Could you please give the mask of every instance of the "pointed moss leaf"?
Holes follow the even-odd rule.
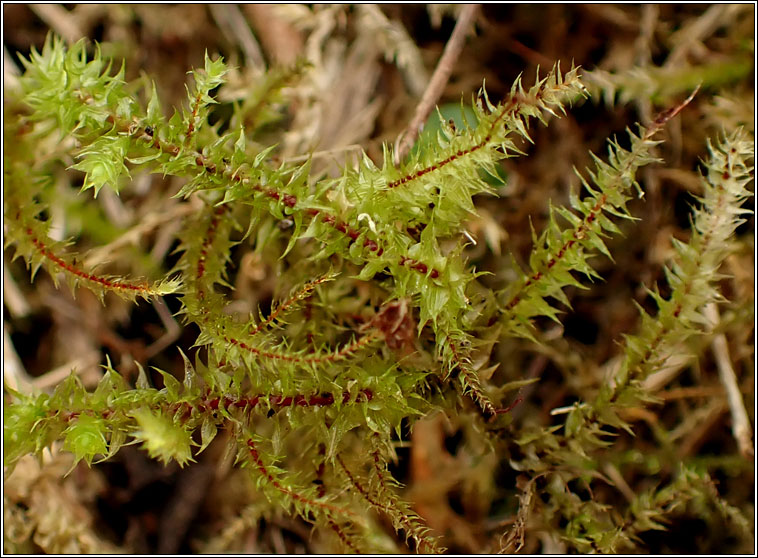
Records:
[[[126,387],[121,376],[117,374],[114,370],[108,369],[98,384],[92,397],[93,403],[103,404],[107,404],[108,396],[112,394],[116,394],[125,390]]]
[[[117,428],[110,430],[108,448],[108,452],[102,459],[102,461],[108,460],[114,456],[121,448],[126,442],[127,438],[127,433]]]
[[[136,365],[138,369],[138,377],[136,383],[136,387],[139,389],[150,389],[151,387],[150,383],[148,379],[145,371],[141,364],[137,362]]]
[[[181,394],[182,384],[172,375],[157,368],[153,368],[158,372],[159,372],[162,378],[164,383],[165,389],[169,398],[173,400],[178,399],[180,392]]]
[[[204,451],[215,437],[218,430],[215,421],[210,417],[205,417],[202,424],[201,429],[201,444],[199,449],[198,454]]]
[[[195,371],[194,367],[181,349],[180,348],[180,353],[184,362],[184,371],[185,375],[183,383],[185,393],[197,393],[202,386],[202,381],[198,374]]]
[[[264,149],[257,154],[254,159],[252,166],[255,168],[261,167],[262,164],[270,155],[276,148],[275,144]]]
[[[151,87],[150,98],[147,107],[147,123],[155,128],[158,125],[163,121],[164,117],[161,107],[159,96],[158,96],[155,82],[151,80]]]
[[[158,159],[161,155],[160,151],[152,154],[139,157],[125,157],[129,162],[136,165],[139,165]]]

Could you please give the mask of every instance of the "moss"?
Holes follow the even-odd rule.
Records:
[[[666,128],[697,107],[698,99],[672,100],[691,93],[692,75],[709,77],[708,88],[745,76],[739,59],[719,74],[711,66],[686,70],[678,87],[636,90],[607,83],[603,95],[666,103],[664,110],[620,139],[610,140],[605,157],[591,155],[592,167],[576,173],[577,186],[534,216],[529,254],[506,261],[493,246],[510,234],[485,217],[500,193],[506,206],[518,181],[504,167],[532,158],[528,143],[540,137],[539,124],[558,128],[571,105],[585,103],[585,81],[598,87],[598,75],[556,65],[525,88],[521,79],[497,102],[482,88],[464,111],[467,126],[441,119],[438,128],[428,129],[406,161],[395,166],[391,147],[330,174],[318,166],[315,156],[304,162],[285,158],[282,146],[260,143],[285,121],[271,109],[281,102],[281,89],[308,74],[306,63],[272,71],[254,99],[214,112],[236,72],[221,57],[205,55],[204,68],[193,71],[185,103],[170,108],[149,80],[127,81],[127,69],[80,42],[68,47],[53,35],[25,61],[19,94],[7,108],[4,208],[7,243],[35,274],[40,267],[57,283],[62,277],[76,294],[91,291],[110,309],[125,301],[171,302],[181,320],[177,358],[162,370],[109,361],[96,385],[88,386],[74,373],[47,395],[10,390],[4,416],[5,465],[61,447],[87,463],[117,458],[124,445],[139,442],[150,458],[191,469],[206,460],[241,467],[253,497],[237,506],[245,520],[207,534],[206,548],[231,548],[237,532],[284,515],[317,528],[316,548],[357,552],[526,550],[600,552],[644,551],[653,531],[716,512],[741,541],[752,536],[745,512],[717,490],[703,456],[676,455],[683,436],[694,430],[682,409],[654,412],[662,394],[653,381],[675,366],[706,361],[701,346],[715,335],[706,307],[722,302],[725,329],[739,329],[749,317],[731,311],[722,294],[723,262],[738,252],[753,169],[752,135],[736,128],[701,145],[707,175],[700,181],[687,237],[665,236],[666,264],[659,266],[663,288],[647,287],[649,313],[625,290],[619,315],[639,314],[638,324],[615,335],[615,358],[602,363],[563,333],[561,319],[577,298],[597,289],[607,269],[630,267],[623,233],[654,219],[637,208],[647,193],[639,176],[657,162]],[[113,194],[145,204],[128,234],[138,236],[170,215],[160,232],[175,251],[156,264],[145,240],[109,274],[87,264],[91,253],[80,239],[62,240],[51,230],[57,200],[72,210],[83,239],[113,237],[91,229],[108,218],[82,222],[83,206],[98,211]],[[67,176],[83,176],[77,205],[55,183],[63,165]],[[154,174],[165,181],[152,192],[136,191],[139,178]],[[217,487],[219,511],[232,496],[228,487]],[[485,250],[471,240],[477,232],[488,239]],[[651,434],[634,439],[647,421]]]

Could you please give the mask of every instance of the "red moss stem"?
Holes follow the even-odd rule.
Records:
[[[252,438],[247,438],[247,444],[248,450],[255,466],[261,475],[266,478],[270,485],[283,494],[300,503],[310,507],[317,508],[340,515],[344,515],[354,517],[354,513],[346,509],[306,497],[281,484],[267,468],[264,463],[260,455],[256,445]]]
[[[257,355],[266,358],[288,362],[308,364],[322,364],[341,360],[356,352],[369,343],[378,337],[378,333],[373,331],[344,346],[338,350],[324,355],[314,355],[302,356],[293,354],[273,352],[258,348],[233,337],[224,336],[224,340],[230,344]]]
[[[440,169],[451,163],[484,147],[492,140],[493,134],[495,129],[505,117],[508,114],[518,107],[517,96],[512,96],[506,103],[499,114],[492,123],[488,132],[482,140],[470,148],[460,150],[444,159],[433,164],[404,176],[387,184],[387,189],[392,189],[401,186],[419,178],[429,173]]]
[[[141,284],[131,283],[124,281],[109,279],[86,272],[82,270],[53,253],[34,233],[31,227],[26,227],[25,231],[33,244],[38,249],[39,253],[52,262],[62,270],[85,280],[99,284],[108,289],[130,291],[140,294],[147,295],[151,294],[153,291],[149,285],[143,283]]]
[[[295,303],[308,297],[317,286],[329,280],[330,275],[325,275],[305,284],[302,288],[281,304],[264,320],[250,330],[248,335],[252,336],[256,334],[276,320],[278,316],[289,308]]]

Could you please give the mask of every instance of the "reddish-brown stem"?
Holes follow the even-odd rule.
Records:
[[[248,335],[252,336],[256,334],[264,328],[271,324],[281,313],[285,311],[298,301],[302,300],[309,296],[314,289],[319,285],[329,280],[330,276],[328,274],[307,283],[303,287],[284,302],[279,305],[268,317],[250,330]]]
[[[449,339],[448,344],[452,352],[454,365],[459,369],[475,401],[484,412],[491,418],[499,414],[489,400],[482,391],[480,386],[479,379],[475,372],[469,368],[459,354],[453,341]]]
[[[374,469],[376,473],[379,485],[390,501],[394,500],[394,494],[386,485],[381,465],[381,461],[378,450],[374,450],[372,453]],[[391,509],[389,504],[378,506],[388,511],[393,508],[399,515],[401,522],[408,533],[412,533],[416,532],[416,527],[409,517],[396,506]],[[425,546],[430,552],[436,549],[424,538],[419,536],[416,542],[420,546]]]
[[[266,467],[259,453],[255,443],[251,438],[247,438],[247,447],[254,464],[261,475],[268,480],[269,484],[282,493],[296,501],[307,506],[318,508],[340,515],[351,516],[355,516],[351,511],[323,502],[306,497],[282,485]]]
[[[216,410],[221,406],[227,409],[236,408],[247,409],[256,407],[262,399],[268,399],[269,406],[273,408],[281,408],[289,406],[306,407],[314,407],[329,406],[335,404],[335,396],[329,393],[307,396],[301,395],[287,396],[275,394],[265,395],[258,395],[234,399],[228,396],[204,399],[195,406],[199,409],[207,407],[212,410]],[[371,401],[374,395],[372,389],[364,388],[358,392],[353,400],[356,403],[363,401]],[[348,403],[352,396],[348,391],[344,391],[341,400],[343,404]]]
[[[573,232],[571,238],[565,242],[554,256],[551,256],[546,265],[546,271],[552,269],[566,254],[575,244],[585,238],[586,232],[596,219],[604,206],[608,196],[604,194],[599,197],[597,202],[582,221]],[[521,288],[521,292],[543,278],[545,274],[543,271],[538,271],[528,277]],[[511,310],[521,301],[521,295],[517,293],[512,298],[505,307],[506,310]]]
[[[138,284],[109,279],[88,273],[67,262],[55,254],[38,238],[30,227],[26,227],[25,231],[33,244],[38,249],[39,253],[63,270],[78,277],[101,285],[112,290],[121,290],[134,292],[138,294],[148,295],[152,293],[150,286],[145,284]]]
[[[301,395],[287,396],[279,394],[265,394],[236,398],[228,396],[215,396],[211,398],[209,393],[195,401],[184,401],[172,404],[165,407],[172,415],[182,411],[181,420],[186,421],[190,419],[195,412],[200,414],[217,411],[220,407],[227,410],[236,409],[252,410],[263,400],[267,400],[270,408],[279,409],[290,406],[305,407],[320,407],[333,405],[339,399],[342,404],[352,403],[369,402],[375,397],[373,391],[368,388],[363,388],[357,392],[354,398],[348,391],[344,391],[341,398],[336,398],[332,393],[314,394],[309,396]],[[57,415],[67,422],[78,417],[82,413],[78,411],[64,411],[52,409],[48,412],[49,416]],[[115,411],[111,409],[106,409],[99,413],[102,418],[106,419],[113,415]]]
[[[193,104],[193,108],[190,120],[189,120],[187,132],[185,138],[185,145],[189,145],[192,136],[194,131],[195,123],[199,110],[200,104],[202,99],[202,95],[199,91],[196,96],[195,100]]]
[[[648,362],[653,355],[658,351],[659,347],[663,341],[665,331],[660,321],[657,322],[658,332],[653,340],[649,343],[645,353],[636,368],[639,369],[643,363]],[[697,258],[693,264],[693,269],[698,269],[701,265],[701,255],[705,252],[707,252],[713,236],[715,223],[712,228],[702,233],[701,242],[702,246]],[[723,191],[714,205],[713,215],[719,215],[723,214],[722,208],[725,203],[724,193]],[[678,318],[684,308],[681,301],[675,304],[672,313],[673,318]],[[688,280],[684,285],[682,297],[689,295],[693,286],[693,282]],[[615,397],[619,392],[618,385],[611,401],[615,401]],[[689,276],[684,279],[691,279]]]
[[[360,231],[339,220],[334,216],[321,209],[308,208],[303,211],[313,217],[321,216],[322,221],[341,233],[349,237],[351,243],[357,241],[361,234]],[[253,184],[249,186],[253,191],[259,192],[272,199],[285,205],[291,209],[295,210],[298,204],[297,196],[287,193],[282,193],[270,187],[265,187],[259,184]],[[160,140],[155,130],[145,128],[140,131],[149,140],[152,147],[177,157],[181,150],[178,146]],[[198,152],[194,152],[196,165],[203,168],[210,174],[218,174],[218,167],[205,156]],[[242,174],[239,169],[235,170],[227,164],[221,172],[224,177],[234,182],[241,183],[246,183],[250,180]],[[380,244],[378,239],[373,239],[366,236],[362,245],[378,257],[384,253],[384,249]],[[400,265],[410,264],[409,267],[422,274],[426,274],[429,270],[426,264],[407,258],[402,258]],[[111,116],[109,121],[122,131],[128,131],[130,125],[125,121],[119,121]],[[440,275],[439,271],[433,268],[429,274],[432,279],[437,279]],[[202,265],[198,270],[201,277],[204,272],[204,258]],[[489,134],[485,142],[490,139]]]
[[[321,355],[311,355],[303,356],[291,354],[273,352],[255,347],[235,338],[225,336],[224,340],[230,344],[262,357],[277,360],[306,364],[323,364],[340,360],[346,358],[351,354],[357,351],[378,337],[378,332],[372,331],[350,343],[344,346],[337,351]]]
[[[481,149],[491,142],[496,127],[511,113],[519,106],[520,97],[515,95],[509,99],[505,103],[497,117],[493,121],[488,132],[483,139],[474,145],[466,149],[460,150],[444,159],[427,167],[420,169],[388,183],[387,188],[392,189],[417,179],[429,173],[440,169],[464,156],[468,155]]]
[[[356,554],[360,554],[359,550],[349,539],[347,535],[337,523],[330,519],[329,518],[328,523],[329,527],[335,532],[342,542],[342,543]]]
[[[549,270],[553,268],[566,254],[569,250],[586,237],[586,233],[600,214],[607,201],[607,195],[603,194],[598,198],[596,203],[573,232],[571,238],[564,243],[555,255],[548,260],[544,271],[537,271],[528,278],[521,287],[520,292],[514,295],[510,301],[505,305],[505,310],[511,310],[523,299],[521,292],[543,278]],[[677,115],[693,99],[699,88],[699,86],[687,99],[678,105],[667,110],[658,115],[646,132],[642,139],[643,142],[651,139],[666,123]],[[621,182],[621,177],[625,176],[632,168],[635,159],[630,158],[625,167],[619,170],[617,183]]]
[[[345,223],[340,221],[335,217],[318,209],[310,208],[305,211],[309,216],[316,217],[321,216],[323,222],[329,225],[336,230],[350,238],[351,243],[356,241],[360,235],[360,231],[356,230]],[[363,241],[363,246],[373,252],[378,256],[383,255],[384,249],[374,240],[367,237]]]
[[[414,259],[403,256],[401,256],[400,261],[400,266],[406,266],[420,273],[425,275],[428,273],[431,278],[434,279],[438,278],[440,274],[438,270],[433,268],[432,268],[430,272],[428,266],[424,263]]]
[[[207,254],[211,247],[215,239],[215,234],[220,218],[226,211],[226,206],[219,206],[214,212],[205,235],[202,243],[195,274],[197,281],[200,281],[203,277],[205,273],[205,265]]]
[[[324,444],[320,444],[319,451],[319,460],[318,465],[316,469],[316,478],[313,482],[317,485],[317,496],[322,499],[326,494],[326,488],[323,480],[325,469],[325,460],[326,448]]]
[[[344,463],[341,457],[338,454],[336,457],[338,462],[351,483],[362,496],[373,506],[380,509],[384,510],[388,507],[372,498],[370,495],[355,478]]]
[[[380,466],[380,462],[381,462],[378,450],[373,450],[372,454],[374,465],[374,467],[378,477],[379,483],[383,490],[387,491],[388,490],[384,482],[383,474]]]

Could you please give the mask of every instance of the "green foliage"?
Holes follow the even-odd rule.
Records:
[[[490,178],[502,175],[501,160],[523,155],[533,121],[547,125],[586,92],[576,67],[563,74],[558,65],[526,90],[518,79],[504,101],[492,103],[483,88],[457,127],[441,117],[438,132],[427,135],[406,161],[396,166],[388,147],[380,164],[366,156],[338,177],[313,176],[310,164],[275,163],[275,147],[256,144],[256,133],[272,119],[249,116],[289,78],[271,78],[257,103],[237,106],[230,128],[209,124],[217,91],[229,72],[224,60],[206,55],[204,69],[194,71],[187,104],[166,118],[153,83],[143,93],[146,104],[98,49],[91,58],[83,41],[68,48],[50,36],[41,53],[33,52],[22,77],[24,116],[6,122],[5,198],[6,244],[36,273],[41,266],[55,279],[92,290],[105,304],[107,292],[132,300],[178,295],[184,322],[199,331],[194,364],[184,355],[184,380],[159,370],[161,388],[153,387],[144,369],[132,386],[110,364],[95,391],[87,391],[74,374],[50,395],[15,393],[4,411],[5,466],[12,467],[25,455],[41,453],[56,443],[87,464],[114,456],[124,444],[139,443],[152,459],[187,466],[224,431],[238,464],[247,470],[272,504],[334,533],[348,551],[371,551],[363,542],[374,540],[368,509],[385,517],[416,551],[442,551],[438,537],[401,496],[401,488],[388,469],[404,427],[435,410],[472,417],[472,431],[486,434],[489,448],[500,445],[509,425],[504,395],[532,380],[495,384],[480,355],[497,340],[525,339],[544,344],[539,319],[557,322],[573,288],[585,289],[601,277],[594,266],[597,256],[612,258],[612,241],[634,217],[629,206],[643,194],[636,171],[656,161],[654,138],[690,99],[629,134],[627,148],[612,140],[605,159],[592,155],[595,167],[581,176],[582,193],[570,195],[569,207],[551,205],[546,227],[536,232],[526,268],[494,292],[478,281],[482,275],[467,258],[466,223],[477,214],[477,200],[495,193]],[[685,343],[710,334],[704,306],[722,300],[718,283],[721,264],[731,252],[752,177],[752,137],[734,130],[709,150],[708,173],[692,219],[692,238],[674,242],[676,258],[665,270],[668,294],[649,290],[658,310],[654,317],[643,310],[638,334],[625,336],[619,366],[591,400],[577,402],[559,425],[527,425],[508,434],[522,454],[510,466],[529,475],[515,529],[524,529],[531,508],[541,508],[539,518],[575,550],[613,552],[631,548],[640,532],[661,528],[677,506],[701,497],[742,517],[710,491],[709,476],[684,469],[667,485],[634,498],[624,519],[609,515],[607,504],[577,495],[568,486],[600,477],[603,457],[614,436],[633,431],[622,411],[651,401],[643,383]],[[149,282],[96,273],[66,249],[71,242],[51,239],[45,199],[55,199],[53,176],[60,165],[83,174],[80,196],[96,195],[104,188],[123,193],[138,172],[183,178],[183,187],[172,196],[197,209],[180,223],[177,264]],[[237,313],[229,302],[231,254],[240,249],[259,254],[281,274],[280,296],[269,312]],[[537,478],[544,483],[541,502],[531,504]]]

